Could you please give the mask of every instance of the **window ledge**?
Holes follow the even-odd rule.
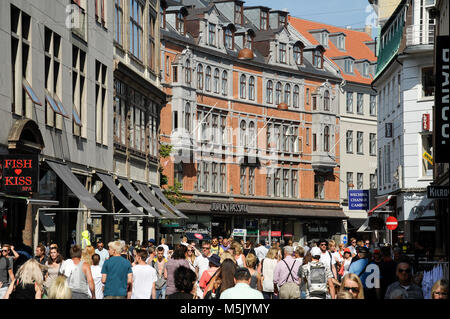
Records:
[[[435,97],[433,96],[429,97],[422,97],[417,100],[417,102],[427,102],[434,101]]]

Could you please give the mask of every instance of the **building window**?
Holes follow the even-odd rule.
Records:
[[[374,174],[370,174],[370,189],[375,189],[377,188],[376,181],[376,175]]]
[[[310,128],[306,128],[306,145],[308,145],[309,147],[310,141]]]
[[[178,66],[174,65],[172,67],[172,75],[173,81],[174,83],[178,82]]]
[[[149,13],[149,26],[148,24],[149,31],[148,38],[149,36],[148,49],[148,65],[151,70],[155,71],[155,57],[156,59],[155,52],[155,39],[154,35],[155,31],[155,17]]]
[[[222,76],[222,94],[226,96],[227,94],[228,96],[228,92],[227,77],[227,72],[225,71],[223,71]]]
[[[179,33],[183,35],[185,35],[185,19],[182,13],[180,11],[176,16],[176,28]]]
[[[240,25],[244,24],[243,23],[243,7],[240,5],[235,5],[235,18],[234,23]]]
[[[277,82],[276,87],[275,100],[275,104],[278,105],[281,103],[282,88],[282,84],[279,82]]]
[[[86,137],[87,129],[83,125],[85,121],[87,111],[86,106],[86,53],[75,46],[73,46],[72,53],[72,94],[73,110],[72,114],[73,122],[73,135],[80,136]],[[122,98],[126,95],[123,87],[119,87],[119,91],[116,87],[116,105],[117,109],[116,112],[121,115],[118,124],[120,123],[120,133],[116,135],[121,139],[125,137],[125,124],[126,120],[125,115],[125,104]],[[119,133],[118,129],[116,133]]]
[[[292,170],[291,173],[291,197],[293,198],[297,198],[298,196],[298,171],[294,170]]]
[[[248,145],[251,147],[256,147],[257,143],[257,139],[256,132],[255,122],[251,121],[252,122],[249,122],[248,142]]]
[[[247,49],[253,50],[254,41],[254,37],[248,33],[246,34],[248,35],[244,36],[244,48],[249,48]]]
[[[363,104],[364,99],[364,95],[361,93],[357,93],[357,113],[360,114],[364,114],[364,102]]]
[[[344,69],[345,73],[352,74],[353,74],[353,69],[354,61],[350,59],[346,59],[345,62]]]
[[[202,90],[203,88],[203,68],[202,64],[198,64],[197,69],[197,89]]]
[[[209,45],[211,46],[215,46],[216,36],[216,25],[211,23],[209,25]]]
[[[358,131],[357,134],[357,153],[359,154],[363,154],[363,132]]]
[[[247,168],[243,166],[241,166],[240,169],[240,193],[243,195],[247,194],[246,193],[246,183],[247,175],[246,177],[247,169]]]
[[[310,90],[308,87],[306,90],[306,104],[309,105],[310,105]]]
[[[320,35],[320,42],[323,46],[328,47],[328,42],[329,36],[327,32],[322,32]]]
[[[337,37],[337,45],[338,49],[343,51],[344,49],[345,51],[345,36],[341,35]]]
[[[214,89],[214,93],[219,94],[219,88],[220,74],[219,69],[216,68],[214,71],[214,80],[213,85]]]
[[[224,145],[226,142],[226,116],[221,116],[220,119],[221,123],[220,126],[220,130],[221,130],[220,134],[221,142],[220,140],[221,145]]]
[[[172,130],[175,131],[177,130],[179,126],[178,123],[178,111],[173,111],[173,123]]]
[[[208,67],[206,67],[205,78],[205,90],[208,92],[212,91],[211,90],[211,69],[208,65]]]
[[[313,96],[312,99],[312,108],[313,110],[317,110],[317,96]]]
[[[314,132],[312,135],[313,151],[317,151],[317,136]]]
[[[363,182],[363,173],[357,173],[357,189],[360,190],[364,189]]]
[[[285,169],[283,171],[283,175],[282,192],[282,197],[289,197],[289,170]]]
[[[217,193],[219,190],[219,186],[218,181],[219,183],[218,176],[218,170],[219,168],[218,163],[212,163],[212,176],[211,183],[212,185],[211,190],[213,193]]]
[[[369,136],[370,136],[369,147],[370,155],[375,156],[376,156],[376,134],[374,133],[370,133]]]
[[[272,174],[267,174],[266,177],[266,196],[272,196],[273,192],[272,178]]]
[[[267,80],[266,93],[266,99],[267,103],[272,104],[273,102],[273,83],[270,79],[268,82]]]
[[[245,75],[241,75],[240,80],[240,97],[241,99],[245,99],[246,97],[246,77]]]
[[[324,129],[324,150],[325,152],[329,152],[330,148],[330,137],[329,126],[325,126]]]
[[[280,197],[280,190],[281,184],[280,186],[281,178],[281,169],[276,169],[276,172],[274,180],[274,196],[276,197]]]
[[[168,56],[166,56],[165,67],[167,77],[171,76],[170,75],[170,57]]]
[[[324,68],[323,67],[323,53],[319,50],[315,50],[314,53],[314,66],[320,69]]]
[[[205,162],[203,162],[203,191],[208,192],[209,192],[210,188],[209,187],[209,163]]]
[[[278,27],[286,26],[287,24],[287,17],[285,15],[281,15],[281,13],[278,17]]]
[[[175,163],[174,166],[174,182],[183,185],[183,163],[181,162],[179,163]]]
[[[290,84],[286,84],[284,90],[284,102],[288,105],[290,105],[291,87]]]
[[[191,81],[192,71],[190,61],[189,59],[186,60],[185,73],[185,80],[186,84],[190,85]]]
[[[346,152],[349,153],[353,153],[353,132],[352,130],[348,130],[346,133]]]
[[[122,46],[123,44],[123,0],[115,0],[115,42]]]
[[[213,114],[212,117],[212,126],[211,135],[211,139],[213,142],[214,143],[218,143],[219,135],[219,122],[218,124],[219,119],[219,115],[215,114]]]
[[[346,107],[347,113],[353,113],[353,92],[347,92],[346,95]]]
[[[287,63],[286,60],[286,44],[284,43],[280,43],[279,46],[279,62],[282,63]]]
[[[289,135],[288,126],[283,126],[283,135],[282,146],[282,150],[285,152],[289,152]]]
[[[324,179],[323,177],[316,174],[314,177],[314,193],[315,199],[323,199],[325,198],[324,185]]]
[[[369,64],[366,62],[364,62],[363,65],[362,74],[364,77],[368,77],[369,75]]]
[[[261,10],[261,14],[260,18],[261,22],[260,24],[261,26],[261,31],[268,30],[268,12],[266,11]]]
[[[107,76],[107,67],[98,61],[96,61],[96,142],[107,146],[107,138],[108,134],[107,125],[107,113],[108,115],[107,98],[106,94],[107,92],[107,86],[106,82]]]
[[[248,194],[251,195],[255,195],[255,168],[253,167],[249,167],[249,173],[248,190]]]
[[[137,0],[130,0],[130,20],[129,25],[130,29],[129,38],[129,50],[137,59],[142,60],[142,51],[143,43],[142,45],[143,37],[143,29],[142,25],[143,7],[141,3]]]
[[[325,90],[324,95],[324,111],[330,111],[330,94],[328,90]]]
[[[353,188],[354,187],[353,180],[353,173],[351,172],[347,172],[346,175],[347,179],[347,183],[346,187],[347,193],[346,195],[348,196],[348,194],[349,190]]]
[[[434,96],[435,92],[435,80],[433,67],[425,67],[427,68],[422,68],[422,97],[430,97]]]
[[[376,116],[376,96],[374,95],[370,95],[370,115],[372,116]]]
[[[225,163],[221,163],[220,166],[220,192],[224,194],[226,193],[226,165]]]
[[[247,125],[245,121],[243,120],[242,119],[240,126],[240,145],[243,147],[247,147]]]
[[[185,110],[185,129],[187,132],[191,132],[191,108],[190,103],[186,103]]]
[[[232,31],[228,28],[226,29],[224,34],[225,38],[225,48],[231,50],[235,49],[234,48],[234,43],[233,38],[234,36]]]
[[[252,76],[250,76],[249,81],[249,99],[251,100],[255,100],[255,78]]]
[[[294,86],[293,97],[293,107],[295,108],[299,108],[299,86],[297,85]]]
[[[294,57],[294,59],[297,65],[301,65],[303,63],[302,58],[303,58],[303,54],[302,54],[303,49],[300,45],[296,44],[298,45],[294,45],[293,51]]]

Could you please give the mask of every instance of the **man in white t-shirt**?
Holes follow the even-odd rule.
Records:
[[[102,268],[99,264],[101,260],[101,257],[97,254],[92,255],[92,260],[91,271],[95,287],[95,291],[96,299],[103,299],[104,295],[103,296],[103,291],[104,285],[101,280],[102,278],[101,270]],[[91,294],[89,290],[88,293],[91,298]]]
[[[98,241],[97,243],[97,247],[94,252],[100,256],[100,264],[99,262],[100,269],[105,261],[106,260],[110,258],[108,250],[104,249],[104,244],[102,241]]]
[[[197,276],[197,294],[201,299],[203,295],[203,292],[201,288],[200,289],[199,281],[202,276],[204,271],[209,269],[209,260],[208,258],[212,256],[211,250],[211,246],[210,242],[206,241],[205,240],[202,244],[202,254],[196,257],[193,264],[196,270]]]
[[[321,255],[319,261],[328,266],[331,270],[334,278],[337,279],[336,265],[335,267],[336,261],[328,250],[328,241],[324,239],[323,239],[319,241],[319,247],[321,251]]]
[[[258,257],[259,262],[263,262],[262,261],[266,256],[269,250],[265,246],[265,240],[260,240],[258,247],[254,248],[256,255],[257,259]]]
[[[156,299],[156,289],[155,284],[157,279],[157,275],[156,270],[145,262],[148,256],[147,250],[142,249],[137,251],[136,258],[136,265],[132,267],[133,277],[133,282],[131,295],[131,299]]]
[[[161,238],[161,243],[162,244],[158,245],[164,248],[164,257],[167,259],[169,255],[169,247],[165,244],[166,240],[165,238]]]

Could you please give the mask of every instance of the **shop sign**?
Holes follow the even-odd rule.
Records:
[[[328,231],[327,227],[322,227],[324,226],[318,227],[314,227],[315,226],[311,227],[308,227],[308,231],[311,232],[315,232],[326,233]]]
[[[282,234],[281,231],[272,231],[271,233],[271,237],[281,237]]]
[[[0,155],[0,177],[1,181],[0,186],[0,191],[1,191],[7,194],[17,194],[34,192],[38,192],[39,178],[39,162],[38,155],[23,155],[9,154],[7,155]]]
[[[430,114],[428,113],[426,113],[422,115],[422,130],[425,131],[429,131],[430,129]]]
[[[284,236],[285,237],[293,237],[293,235],[289,233],[285,233]]]
[[[423,154],[423,158],[428,161],[432,166],[433,164],[433,158],[429,153],[425,151]]]
[[[430,199],[448,199],[449,195],[449,186],[428,186],[427,189],[427,198]]]
[[[246,236],[246,229],[234,229],[233,232],[233,236],[237,236],[244,237]]]
[[[266,231],[260,231],[260,236],[268,236],[268,233],[270,232]]]
[[[258,232],[257,230],[247,230],[247,235],[257,236]]]
[[[434,116],[433,123],[434,127],[433,132],[434,132],[433,151],[435,155],[435,163],[449,163],[450,141],[450,109],[450,95],[449,91],[450,87],[450,50],[449,46],[450,40],[450,36],[437,36],[435,50],[436,54],[435,59],[436,70],[435,89],[435,106],[433,114]]]
[[[248,213],[248,205],[246,204],[226,203],[211,203],[211,208],[209,209],[213,212],[217,212],[236,213]]]
[[[349,210],[369,210],[369,190],[349,190],[348,193]]]

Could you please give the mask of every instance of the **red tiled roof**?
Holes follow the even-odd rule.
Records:
[[[325,29],[329,31],[329,33],[343,33],[346,35],[345,44],[345,51],[339,50],[330,40],[324,55],[334,62],[332,58],[346,56],[350,56],[357,60],[367,59],[371,62],[376,62],[377,59],[375,55],[372,51],[364,42],[370,42],[374,41],[367,33],[363,32],[330,25],[289,16],[289,23],[308,40],[312,45],[316,45],[320,44],[309,31],[314,30]],[[361,75],[355,67],[354,70],[354,75],[345,74],[341,68],[341,73],[345,80],[355,82],[366,84],[371,84],[373,77],[366,78]],[[339,68],[339,67],[335,62],[334,64]]]

